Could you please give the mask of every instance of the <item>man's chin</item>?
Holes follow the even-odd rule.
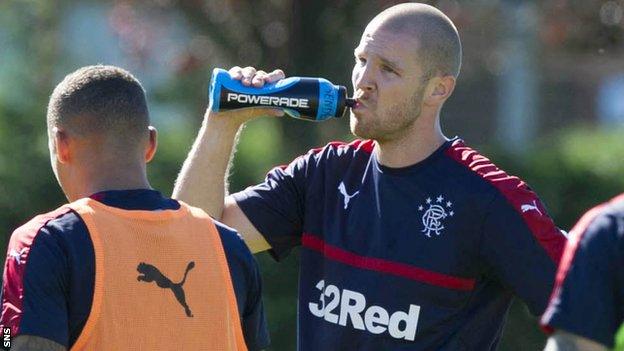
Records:
[[[374,133],[373,133],[362,125],[362,123],[360,123],[356,122],[354,125],[353,122],[350,126],[351,133],[355,136],[361,139],[376,139]]]
[[[359,138],[364,138],[361,134],[361,123],[362,123],[356,115],[352,112],[350,114],[350,130],[353,135]]]
[[[353,135],[359,138],[364,139],[372,139],[376,140],[379,136],[379,128],[375,128],[372,118],[376,118],[376,116],[366,115],[360,114],[356,115],[352,113],[350,115],[350,130]]]

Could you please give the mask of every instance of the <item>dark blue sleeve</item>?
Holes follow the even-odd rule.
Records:
[[[72,347],[82,332],[91,311],[95,279],[95,255],[92,241],[85,223],[75,212],[71,211],[61,217],[47,223],[46,228],[55,239],[60,243],[69,264],[68,303],[69,348]]]
[[[271,255],[278,260],[286,256],[292,248],[301,244],[301,238],[304,212],[306,185],[306,178],[313,168],[315,152],[311,151],[307,155],[299,157],[285,167],[277,167],[270,171],[262,183],[248,188],[233,195],[238,205],[255,227],[264,237],[271,246]]]
[[[23,276],[23,307],[19,334],[36,336],[48,339],[67,347],[69,339],[68,306],[69,263],[61,240],[50,232],[47,227],[41,227],[32,244],[27,259]]]
[[[481,240],[481,253],[488,271],[492,276],[526,303],[533,314],[537,316],[542,314],[546,307],[553,287],[557,266],[566,241],[565,236],[556,228],[543,207],[536,198],[526,203],[539,206],[526,211],[516,208],[502,195],[497,195],[491,204],[483,226],[483,236]]]
[[[13,335],[26,334],[45,338],[70,348],[81,333],[90,311],[94,284],[95,261],[93,247],[85,224],[75,212],[61,209],[36,217],[16,230],[11,237],[9,245],[3,280],[2,311],[0,326],[10,326],[14,331]]]
[[[571,259],[569,263],[564,259],[558,278],[558,284],[547,312],[541,322],[551,328],[560,329],[596,341],[609,347],[613,347],[615,334],[624,319],[624,314],[622,302],[624,297],[621,289],[624,261],[622,254],[622,240],[618,240],[618,230],[621,237],[624,230],[623,223],[619,223],[610,216],[599,216],[592,221],[584,232],[571,232],[575,236],[580,235],[577,245],[572,240],[564,256],[571,255]]]
[[[226,256],[235,293],[244,336],[247,346],[249,350],[260,350],[268,347],[270,340],[264,310],[262,299],[262,283],[257,263],[241,237],[232,229],[220,223],[215,222],[220,235]]]

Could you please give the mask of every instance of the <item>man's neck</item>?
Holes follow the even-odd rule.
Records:
[[[113,190],[152,189],[147,178],[144,168],[139,167],[139,169],[124,169],[124,171],[118,171],[114,172],[102,170],[88,170],[85,175],[80,177],[83,181],[77,186],[73,187],[67,194],[70,201],[74,201],[81,198],[86,197],[99,192]]]
[[[416,121],[416,123],[421,122],[420,125],[415,124],[401,137],[393,140],[380,142],[378,141],[374,151],[379,162],[386,167],[399,168],[412,165],[422,161],[428,157],[449,139],[444,136],[439,125],[439,118],[435,123],[427,125],[426,121]]]

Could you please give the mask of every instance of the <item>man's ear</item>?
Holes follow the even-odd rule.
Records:
[[[52,136],[54,144],[54,149],[53,151],[57,158],[58,162],[65,164],[71,161],[72,154],[70,144],[70,139],[66,131],[55,126],[52,131]]]
[[[145,153],[145,162],[148,163],[152,160],[155,155],[157,149],[158,143],[157,139],[158,135],[156,128],[152,126],[148,126],[149,134],[149,140]]]
[[[445,76],[441,76],[433,77],[429,82],[426,88],[424,101],[425,105],[434,106],[438,105],[442,105],[450,96],[454,90],[456,83],[456,77],[449,75]]]

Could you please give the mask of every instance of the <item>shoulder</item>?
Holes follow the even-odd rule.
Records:
[[[588,247],[588,243],[601,243],[609,245],[614,245],[624,239],[624,193],[609,201],[601,204],[593,208],[585,213],[573,228],[570,233],[572,240],[569,245],[572,251],[576,251],[580,243],[584,247]]]
[[[311,149],[306,153],[296,158],[292,163],[302,162],[304,163],[314,161],[317,163],[339,159],[344,160],[348,160],[360,157],[368,158],[372,153],[375,143],[373,140],[362,140],[358,139],[351,142],[333,141],[325,145],[326,146]]]
[[[317,157],[355,157],[360,155],[366,157],[370,155],[374,149],[375,143],[373,140],[365,140],[357,139],[351,142],[334,141],[329,143],[322,147],[311,149],[306,155],[313,155]]]
[[[297,172],[303,172],[307,175],[311,175],[314,170],[327,169],[333,170],[343,168],[357,167],[357,165],[361,165],[365,167],[372,153],[375,143],[373,140],[358,140],[360,139],[348,143],[339,141],[331,142],[322,147],[310,149],[308,152],[296,158],[287,166],[279,166],[274,169],[280,169],[288,172],[290,170]]]
[[[587,211],[574,226],[570,232],[570,239],[567,244],[562,259],[557,277],[557,286],[562,285],[568,274],[575,267],[581,267],[580,262],[589,262],[593,266],[602,266],[606,267],[612,264],[615,257],[621,255],[620,251],[623,244],[622,240],[624,236],[624,194],[612,200],[601,204]]]
[[[37,216],[25,224],[15,230],[11,236],[7,250],[5,269],[5,280],[20,287],[25,280],[45,280],[53,277],[46,277],[53,271],[61,274],[70,268],[68,264],[69,257],[76,251],[82,251],[79,246],[90,240],[86,227],[78,215],[70,209],[64,208]]]
[[[359,165],[366,165],[374,147],[374,140],[358,140],[360,139],[348,143],[339,141],[331,142],[322,147],[314,148],[296,158],[286,165],[279,165],[275,167],[268,173],[268,177],[280,177],[285,174],[288,175],[310,176],[319,170],[333,170],[352,167]]]
[[[7,250],[7,256],[5,270],[7,280],[16,278],[20,281],[24,278],[25,269],[34,265],[58,263],[64,261],[70,252],[74,252],[72,245],[78,245],[89,239],[87,229],[80,217],[73,210],[66,208],[61,208],[54,211],[37,216],[18,228],[12,233]],[[36,269],[29,269],[29,277],[38,273]]]
[[[327,143],[324,147],[312,149],[311,151],[316,152],[321,152],[331,150],[341,154],[348,152],[362,152],[370,154],[375,146],[375,140],[367,140],[357,139],[350,142],[334,141]]]
[[[517,227],[524,232],[530,232],[537,242],[543,247],[554,262],[559,262],[567,239],[556,226],[548,214],[546,209],[536,193],[521,179],[502,170],[486,157],[482,155],[477,151],[465,145],[464,141],[457,139],[446,151],[447,155],[476,181],[466,183],[473,185],[473,191],[477,191],[476,196],[489,199],[489,203],[485,204],[487,216],[499,218],[498,222],[504,226],[510,226],[510,222],[502,219],[515,218],[519,219]],[[484,192],[492,195],[483,197]]]
[[[62,234],[68,234],[80,229],[78,227],[82,222],[79,216],[69,208],[62,207],[53,211],[36,216],[29,221],[18,228],[12,233],[8,248],[10,256],[17,252],[17,253],[29,251],[35,241],[39,242],[43,240],[59,240],[64,239]]]
[[[477,151],[465,145],[464,141],[457,139],[446,151],[446,155],[455,162],[461,171],[465,172],[467,176],[472,178],[473,182],[469,182],[472,186],[476,182],[479,186],[472,188],[480,192],[481,197],[484,189],[493,196],[487,197],[500,208],[501,203],[506,203],[509,209],[513,209],[524,216],[528,214],[545,214],[545,209],[540,202],[537,195],[523,180],[516,176],[509,174],[500,168],[489,159],[481,154]],[[496,199],[504,201],[495,201]]]
[[[25,313],[26,319],[36,316],[32,312],[38,305],[54,299],[63,294],[55,295],[58,287],[64,286],[65,279],[68,275],[70,266],[68,257],[70,254],[73,235],[77,230],[85,233],[86,229],[79,229],[80,218],[70,209],[63,208],[37,216],[15,230],[12,235],[8,246],[3,279],[3,292],[2,301],[3,307],[2,324],[10,326],[16,330],[21,329],[20,324],[26,308],[29,312]]]
[[[610,227],[617,230],[615,232],[621,235],[623,229],[622,225],[624,220],[624,194],[622,194],[598,206],[588,212],[584,217],[588,217],[581,220],[588,222],[588,229],[596,227],[600,228],[610,224]],[[579,225],[572,230],[576,231],[582,231],[582,223],[579,222]]]
[[[219,222],[215,221],[215,225],[219,233],[225,254],[239,309],[243,313],[249,309],[253,301],[260,297],[260,291],[261,281],[258,264],[251,252],[239,234],[233,229]]]
[[[547,332],[551,332],[553,328],[566,330],[600,342],[606,345],[612,344],[614,334],[621,318],[621,312],[616,308],[618,296],[614,292],[615,282],[622,278],[619,274],[622,257],[622,238],[624,234],[624,194],[595,207],[585,213],[570,232],[570,239],[563,255],[557,274],[555,284],[549,306],[542,318],[542,324]]]
[[[234,229],[226,225],[215,220],[214,223],[218,232],[228,261],[228,265],[231,267],[235,265],[244,267],[244,269],[252,270],[257,264],[251,252],[238,232]]]
[[[183,206],[186,206],[189,210],[192,216],[212,222],[215,226],[220,238],[222,246],[226,254],[229,264],[231,265],[230,259],[235,257],[237,261],[246,262],[253,262],[255,265],[255,260],[249,249],[245,243],[241,235],[234,229],[210,217],[203,209],[189,205],[181,201],[178,202]]]
[[[454,141],[446,151],[446,155],[457,164],[457,166],[470,176],[490,186],[494,193],[498,193],[507,197],[524,195],[531,197],[535,197],[535,195],[523,180],[517,177],[509,174],[501,169],[488,158],[483,155],[478,151],[466,145],[463,140],[458,139]]]

